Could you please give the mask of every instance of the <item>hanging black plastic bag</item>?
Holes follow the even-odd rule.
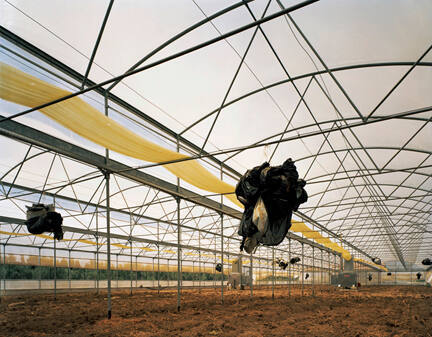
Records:
[[[41,234],[45,232],[50,232],[54,233],[54,239],[60,240],[63,239],[63,231],[62,226],[63,219],[60,213],[56,213],[53,205],[34,204],[30,207],[26,206],[27,210],[26,215],[27,220],[25,221],[28,231],[33,234]]]
[[[267,162],[248,171],[241,178],[236,187],[236,195],[245,208],[239,227],[238,234],[243,237],[240,250],[245,249],[247,253],[251,253],[260,244],[271,246],[277,245],[282,242],[291,226],[292,211],[298,210],[299,205],[307,201],[308,196],[304,188],[306,182],[298,177],[297,171],[293,161],[289,158],[280,166],[271,167]]]

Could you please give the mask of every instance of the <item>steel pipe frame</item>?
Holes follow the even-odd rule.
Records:
[[[94,59],[95,58],[98,47],[103,34],[104,28],[105,30],[106,23],[110,14],[114,0],[110,0],[110,2],[106,11],[101,27],[99,31],[98,36],[89,61],[88,64],[82,83],[82,87],[80,88],[84,88]]]
[[[410,69],[402,78],[391,90],[380,102],[378,105],[367,118],[364,118],[346,93],[343,88],[339,83],[331,72],[329,73],[330,75],[343,93],[353,107],[362,119],[367,120],[385,100],[393,91],[403,80],[409,73],[422,59],[432,48],[432,44],[428,49],[416,62]],[[328,71],[328,68],[320,56],[313,47],[304,34],[300,29],[296,23],[289,14],[285,15],[289,18],[305,41],[314,53],[326,70]],[[392,231],[386,228],[385,231],[389,234],[393,234],[390,238],[390,242],[391,242],[395,251],[404,267],[406,267],[403,255],[400,250],[400,246]],[[405,143],[404,147],[419,133],[423,126]],[[387,211],[383,211],[383,216],[385,216],[391,212],[387,208]],[[277,1],[281,8],[284,8],[282,4],[277,0]],[[386,208],[386,204],[382,203],[382,207]],[[387,218],[386,219],[387,222],[391,222],[391,219]],[[362,162],[361,158],[358,159]],[[369,156],[372,161],[373,162],[372,158]],[[394,157],[389,160],[391,161]],[[373,181],[376,182],[372,177]],[[378,199],[378,204],[380,201]],[[383,168],[388,164],[387,163]],[[372,195],[375,193],[371,193]]]
[[[260,27],[261,26],[257,26],[254,31],[245,50],[238,66],[222,100],[222,101],[211,126],[202,146],[199,153],[201,153],[204,149],[215,125],[223,107],[227,99],[237,77],[251,46]],[[269,0],[263,12],[261,19],[265,16],[271,2],[271,0]],[[248,9],[250,11],[249,7],[246,2],[245,5]]]
[[[313,50],[316,55],[320,60],[322,64],[326,67],[326,70],[329,70],[328,69],[323,62],[321,58],[317,54],[315,50]],[[338,83],[336,79],[333,76],[333,78],[339,86],[342,91],[344,92],[345,96],[349,99],[343,89]],[[290,18],[296,26],[296,27],[300,32],[306,41],[308,42],[307,40],[299,29],[298,27],[292,19],[291,16]],[[408,144],[408,142],[420,132],[421,128],[413,135],[413,137],[404,145]],[[394,245],[395,248],[398,254],[399,255],[401,254],[397,251],[399,250],[397,244],[396,246]],[[403,257],[399,256],[401,258],[403,264]],[[314,48],[309,44],[312,49]],[[417,63],[421,60],[419,60],[415,63]],[[350,99],[349,101],[352,103]],[[357,112],[360,112],[357,110],[356,108]],[[282,6],[281,3],[280,5]],[[363,118],[362,115],[361,117]],[[355,109],[355,106],[354,107]],[[385,208],[385,205],[384,206]]]
[[[44,53],[35,47],[29,44],[12,33],[0,26],[0,35],[17,44],[40,57],[46,59],[56,67],[76,78],[81,79],[81,75]],[[331,70],[332,72],[353,69],[369,67],[394,66],[405,66],[412,65],[414,62],[388,62],[386,63],[364,64],[336,68]],[[173,138],[177,138],[178,134],[173,134],[171,130],[167,130],[165,127],[150,119],[150,117],[146,116],[132,107],[123,102],[118,98],[110,94],[109,97],[117,103],[128,108],[134,113],[145,120],[150,122],[160,129],[171,134]],[[320,74],[325,73],[324,71],[302,75],[292,79],[293,80]],[[288,82],[288,80],[283,80],[285,81],[277,82],[258,91],[265,90],[273,86]],[[432,66],[432,63],[420,63],[419,66]],[[248,94],[248,96],[256,93],[257,91],[253,91]],[[187,140],[183,139],[180,137],[183,142],[187,143]],[[244,98],[243,95],[240,99]],[[191,147],[191,144],[187,145]]]
[[[325,208],[334,207],[337,205],[333,205],[334,202],[338,202],[341,200],[336,200],[320,206],[320,208]],[[428,197],[432,196],[432,193],[427,193],[429,194],[425,194],[413,196],[412,195],[411,199],[421,198]],[[404,200],[407,198],[403,197],[392,197],[385,200],[388,201]],[[354,202],[349,202],[341,204],[341,206],[349,206],[357,204]],[[311,206],[307,207],[305,206],[301,208],[305,210],[306,210],[315,208],[318,206]],[[347,198],[345,198],[346,202],[357,198],[351,197]],[[368,201],[365,203],[369,203],[374,201]],[[426,203],[421,200],[419,202]],[[394,205],[390,205],[391,207],[396,206]],[[383,196],[379,196],[383,198],[385,197]]]
[[[110,238],[121,240],[127,242],[127,241],[149,243],[159,246],[170,247],[177,247],[177,243],[173,243],[149,240],[138,237],[136,237],[111,233]],[[91,230],[81,229],[73,227],[63,226],[64,232],[70,232],[108,238],[108,234],[104,232],[96,232]],[[191,246],[180,244],[180,248],[195,251],[202,251],[214,254],[220,253],[220,251],[209,248]],[[12,223],[22,225],[24,221],[23,219],[0,217],[0,222]],[[8,245],[20,247],[25,247],[49,249],[53,249],[52,247],[46,246],[27,245],[14,243],[9,243]],[[76,251],[87,253],[94,253],[94,250],[77,249]],[[129,257],[135,256],[135,254],[117,253],[115,254],[118,255]],[[240,253],[231,252],[230,255],[239,257],[244,256]],[[56,250],[70,251],[70,248],[57,247]],[[303,238],[302,242],[307,245],[314,244]],[[273,260],[262,257],[258,258],[270,262]],[[190,259],[183,259],[183,261],[192,262],[196,260]],[[161,258],[168,260],[175,260],[175,258]],[[287,251],[278,250],[285,254]],[[4,247],[7,244],[1,243]],[[109,254],[104,252],[103,252],[100,254]],[[156,258],[150,256],[147,258]]]
[[[199,229],[185,226],[183,227],[190,228],[192,230],[201,230]],[[72,201],[73,201],[77,202],[77,200],[72,198],[69,199]],[[207,232],[210,233],[211,233],[215,235],[219,235],[217,233],[213,233],[209,231]],[[233,215],[231,211],[230,213],[227,214],[231,216]],[[236,215],[235,218],[239,218],[239,215],[235,214]],[[224,206],[220,206],[218,207],[222,207],[222,209],[226,208]],[[40,193],[40,191],[33,190],[35,191],[33,192],[36,192]],[[93,156],[94,158],[94,153]],[[79,200],[78,203],[79,202],[80,202]],[[83,201],[82,203],[84,203]],[[101,208],[100,206],[99,208]],[[160,221],[159,219],[158,221]]]
[[[312,117],[315,123],[322,132],[322,130],[309,107],[306,103],[303,96],[298,89],[294,82],[292,82],[293,86]],[[271,44],[262,28],[261,31],[266,40],[277,59],[279,63],[282,67],[287,77],[290,78],[290,76],[281,61]],[[304,39],[308,44],[325,68],[329,70],[318,54],[312,47],[307,39],[293,20],[289,15],[287,15],[291,20]],[[358,113],[361,118],[363,118],[358,110],[352,102],[342,87],[331,72],[330,74],[345,96]],[[327,143],[333,151],[334,150],[333,146],[328,140],[328,134],[326,134],[322,143],[321,148],[317,151],[319,153],[324,144]],[[341,161],[338,156],[334,153],[344,171],[347,171],[343,165],[345,158]],[[336,107],[328,96],[326,96],[330,101],[338,112],[341,117],[343,117],[339,112]],[[358,142],[363,146],[360,141],[351,130],[350,130]],[[325,95],[325,91],[316,79],[315,80],[318,84],[322,90]],[[350,179],[351,184],[357,191],[357,189],[353,183],[352,179]],[[284,9],[283,5],[278,1],[278,3],[282,9]],[[365,151],[369,158],[373,161],[369,154]],[[312,166],[314,161],[311,162],[310,167]],[[360,192],[358,197],[362,198]],[[330,182],[326,189],[327,190],[330,185]],[[348,139],[345,140],[349,143]],[[252,17],[254,15],[251,13]],[[351,153],[350,151],[346,153]],[[314,160],[317,158],[315,156]],[[356,159],[353,157],[354,161]],[[335,171],[338,172],[339,169]],[[313,215],[313,210],[312,215]]]
[[[264,18],[231,31],[220,36],[194,46],[180,52],[175,53],[162,59],[128,72],[127,73],[110,79],[68,95],[52,101],[26,110],[12,116],[0,118],[0,123],[29,113],[74,97],[99,88],[143,71],[180,57],[210,45],[254,27],[277,18],[285,14],[296,10],[318,1],[319,0],[307,0],[288,8],[272,14]]]
[[[322,219],[322,218],[331,214],[332,213],[327,213],[329,214],[322,215],[317,221],[323,222],[347,220],[371,219],[377,218],[381,218],[383,216],[378,215],[374,216],[374,215],[359,217],[346,218],[328,219]],[[428,214],[428,211],[422,211],[423,207],[422,209],[415,210],[415,212],[399,213],[395,213],[391,215],[393,216],[400,216],[422,214]],[[376,211],[371,213],[375,214],[378,214],[377,210]],[[409,209],[411,208],[405,207],[400,207],[403,208]],[[340,210],[340,211],[344,211],[348,209],[342,209],[344,210]],[[363,213],[358,213],[354,215],[358,215]],[[429,205],[425,203],[426,205],[424,206],[429,206]],[[389,184],[384,184],[387,185]],[[389,185],[392,186],[394,185]]]

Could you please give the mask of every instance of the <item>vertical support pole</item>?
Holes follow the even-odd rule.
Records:
[[[1,245],[0,248],[0,302],[1,302],[3,295],[2,289],[4,289],[3,285],[2,287],[3,277],[3,270],[4,264],[2,263],[3,261],[3,255],[5,254],[1,254]],[[4,244],[3,247],[5,246]]]
[[[181,250],[180,246],[181,240],[181,235],[180,212],[180,198],[178,197],[176,198],[177,204],[177,224],[178,228],[177,229],[178,233],[177,238],[177,311],[180,311],[181,291],[182,272],[181,267]],[[179,137],[177,137],[177,150],[178,154],[180,152],[180,148]],[[177,178],[177,192],[179,192],[180,188],[180,180],[181,179]]]
[[[6,246],[4,243],[3,248],[3,259],[4,275],[3,274],[4,280],[3,289],[5,296],[6,294],[7,286],[6,281],[7,277],[6,260]],[[40,249],[39,247],[39,266],[40,264]]]
[[[312,296],[315,296],[315,288],[314,290],[315,280],[316,273],[315,268],[315,253],[314,255],[315,248],[316,247],[312,246]]]
[[[110,225],[110,173],[105,171],[106,189],[106,207],[107,241],[107,293],[108,291],[107,298],[108,303],[107,314],[107,319],[111,319],[112,314],[111,291],[111,248]],[[117,276],[118,274],[118,264],[117,266]],[[118,254],[117,256],[117,264],[118,262]],[[118,286],[118,280],[117,283]]]
[[[216,250],[217,252],[216,241],[216,237],[215,235],[214,242],[214,256],[213,273],[213,288],[216,289],[216,271],[214,267],[216,265],[217,261],[217,257]]]
[[[41,265],[41,249],[39,246],[38,265],[38,270],[39,268],[38,276],[39,280],[38,281],[38,285],[39,291],[41,288],[41,272],[42,274]],[[70,255],[70,250],[69,253]],[[4,254],[5,256],[5,251]],[[69,276],[69,271],[68,274]],[[70,284],[69,287],[70,289]],[[69,258],[70,260],[70,257]],[[69,279],[70,281],[70,278]]]
[[[261,266],[262,262],[260,258],[258,258],[258,276],[257,281],[258,281],[257,283],[260,288],[261,288],[262,283],[261,280]]]
[[[158,221],[157,223],[157,238],[158,242],[157,247],[157,264],[158,268],[157,276],[158,292],[158,296],[160,293],[160,240],[159,242],[160,231],[159,227],[160,225]]]
[[[274,294],[275,278],[275,260],[274,251],[274,247],[272,247],[272,299],[274,299]]]
[[[322,287],[323,284],[323,262],[322,249],[320,249],[321,253],[321,265],[320,280],[320,286]],[[322,289],[321,287],[321,291]]]
[[[106,187],[106,213],[107,235],[107,300],[108,304],[107,313],[107,318],[111,320],[111,309],[112,311],[111,304],[111,248],[110,225],[110,174],[108,171],[104,171]],[[104,97],[105,116],[108,116],[108,94],[106,91]],[[105,161],[108,165],[109,155],[109,150],[105,148]],[[118,265],[117,270],[118,272]]]
[[[199,292],[201,292],[201,250],[199,250],[199,271],[198,269],[199,277]],[[200,239],[201,235],[202,234],[198,233],[199,237],[199,249],[200,247]]]
[[[68,277],[69,285],[69,289],[71,289],[71,271],[70,273],[71,269],[70,270],[71,262],[71,250],[69,250],[68,253]],[[40,249],[39,251],[39,266],[40,264]],[[40,277],[39,280],[40,282]]]
[[[97,271],[94,279],[94,287],[97,291]],[[94,254],[94,259],[96,265],[96,251]]]
[[[228,267],[227,272],[228,270],[227,275],[227,279],[229,279],[231,263],[229,251],[230,251],[230,247],[229,245],[230,241],[228,238],[227,243],[227,257]]]
[[[288,250],[289,254],[288,261],[288,289],[289,297],[291,297],[291,282],[292,278],[291,271],[291,263],[289,262],[291,259],[291,238],[289,238],[288,245]]]
[[[224,303],[224,295],[223,291],[224,285],[224,238],[223,226],[224,228],[223,218],[223,214],[221,211],[220,215],[221,221],[221,263],[222,267],[221,276],[221,301],[223,305]],[[223,180],[223,168],[221,163],[220,168],[220,178],[222,182]],[[220,206],[222,209],[223,205],[223,197],[221,194],[220,199]]]
[[[132,241],[131,239],[129,240],[130,246],[130,295],[131,297],[133,293],[132,289],[133,285],[133,270],[132,266],[133,262],[132,251]]]
[[[96,235],[96,244],[97,248],[96,255],[96,281],[97,293],[98,295],[100,291],[99,289],[100,283],[99,285],[100,279],[99,262],[99,242],[98,235]]]
[[[304,244],[302,241],[301,245],[302,249],[301,248],[302,259],[301,257],[302,267],[302,276],[301,293],[303,297],[304,295]]]
[[[155,275],[154,260],[155,259],[153,256],[152,261],[152,288],[154,288]]]
[[[195,261],[192,261],[192,286],[194,289],[195,285],[196,274],[195,271]]]
[[[224,303],[224,233],[223,229],[224,229],[223,217],[223,213],[220,213],[221,229],[221,263],[222,267],[221,274],[221,301],[223,305]],[[222,200],[222,195],[221,198]]]
[[[334,272],[338,278],[338,273],[337,275],[338,271],[337,258],[337,257],[335,253],[334,254]]]
[[[5,287],[2,287],[3,277],[3,265],[2,260],[3,256],[2,255],[4,254],[1,254],[1,245],[0,248],[0,302],[1,302],[3,294],[2,289]]]
[[[6,294],[7,286],[6,281],[7,277],[6,260],[6,244],[4,244],[3,247],[3,265],[4,271],[3,276],[4,280],[3,289],[5,296]],[[40,257],[39,259],[39,266],[40,264]],[[39,255],[40,253],[40,247],[39,249]]]
[[[330,253],[331,252],[327,251],[328,255],[328,285],[332,284],[331,283],[331,260]]]
[[[138,286],[138,264],[137,260],[138,256],[135,256],[135,287],[137,290]]]
[[[118,259],[119,255],[117,252],[116,257],[116,262],[115,271],[116,287],[117,291],[119,288],[119,274]],[[114,277],[113,278],[114,280]]]
[[[54,300],[56,300],[57,284],[56,266],[56,239],[54,239],[54,270]]]
[[[250,278],[249,277],[250,284],[250,297],[253,297],[253,256],[251,252],[250,257],[250,276],[249,274]]]
[[[223,218],[223,214],[221,211],[220,215],[221,227],[221,263],[222,267],[221,276],[221,301],[223,305],[224,303],[224,269],[224,233],[223,229],[224,225]],[[221,163],[220,168],[220,178],[223,182],[223,168]],[[222,209],[223,205],[223,197],[221,194],[220,199],[220,206]]]
[[[98,223],[99,214],[99,210],[100,209],[96,208],[96,250],[96,283],[97,293],[98,295],[100,291],[99,286],[100,275],[99,270],[99,239],[98,232],[99,228]]]
[[[180,198],[176,197],[177,203],[177,224],[178,228],[177,243],[177,311],[180,311],[181,291],[181,280],[182,276],[181,267],[181,249],[180,245],[181,241],[181,236],[180,215]]]

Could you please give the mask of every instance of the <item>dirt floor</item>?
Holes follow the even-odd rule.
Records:
[[[0,336],[197,336],[416,336],[432,336],[432,288],[401,286],[380,286],[362,287],[357,290],[344,290],[327,286],[314,288],[315,296],[312,296],[310,287],[304,289],[303,298],[300,289],[291,287],[291,297],[288,296],[288,287],[276,288],[272,299],[272,289],[254,289],[252,298],[249,290],[224,290],[224,305],[221,304],[220,289],[183,290],[181,311],[177,312],[177,290],[162,290],[159,296],[156,290],[139,289],[131,297],[128,291],[114,292],[112,300],[112,320],[106,319],[107,302],[106,294],[84,293],[58,294],[56,301],[52,295],[43,294],[37,295],[5,296],[0,300]]]

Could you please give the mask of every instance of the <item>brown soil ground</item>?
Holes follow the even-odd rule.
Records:
[[[401,286],[390,286],[362,287],[357,290],[344,290],[332,287],[324,286],[314,288],[315,296],[312,296],[311,287],[305,288],[303,298],[299,287],[291,287],[291,298],[287,287],[275,289],[273,300],[271,288],[263,289],[254,289],[252,298],[249,290],[224,290],[224,305],[221,304],[220,289],[197,289],[183,290],[181,312],[177,311],[177,290],[162,290],[159,296],[156,290],[137,290],[131,297],[128,291],[114,292],[112,300],[112,320],[106,319],[107,300],[106,294],[80,293],[58,294],[56,301],[52,295],[43,294],[37,295],[5,296],[0,303],[0,336],[197,336],[377,336],[432,336],[432,288]]]

